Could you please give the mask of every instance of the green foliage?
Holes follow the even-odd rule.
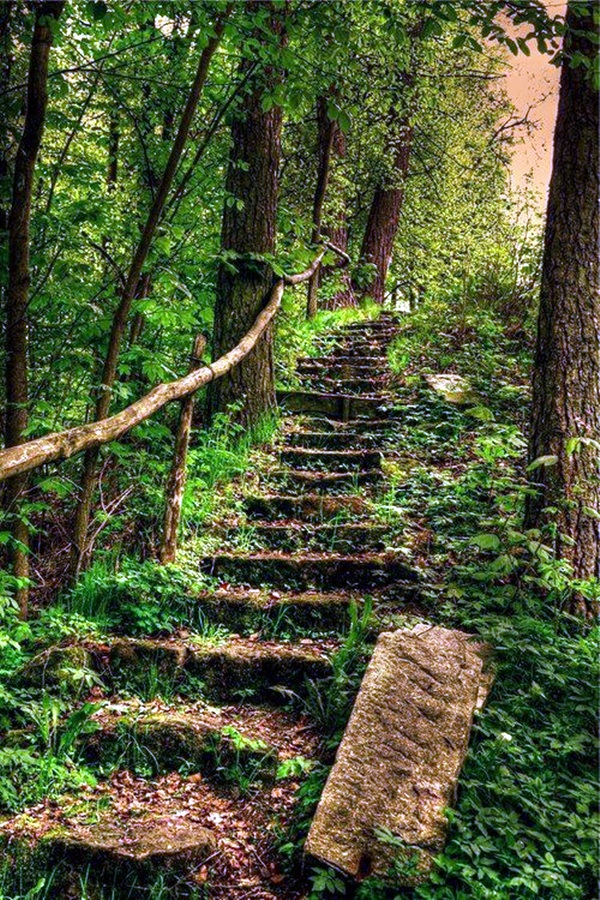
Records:
[[[316,722],[327,741],[327,747],[336,747],[340,740],[345,727],[370,654],[368,640],[372,632],[373,605],[371,597],[366,597],[361,609],[353,599],[349,608],[350,623],[348,633],[342,645],[332,657],[332,674],[327,678],[309,682],[305,703],[305,707],[312,720]]]
[[[198,617],[195,593],[204,585],[197,572],[177,565],[162,566],[151,559],[141,563],[126,557],[119,568],[109,569],[105,563],[97,562],[87,571],[83,573],[78,582],[64,599],[64,609],[70,614],[78,615],[84,619],[98,622],[103,629],[127,632],[133,634],[154,634],[171,632],[184,622],[189,623]]]

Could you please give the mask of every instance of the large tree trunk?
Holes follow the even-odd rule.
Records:
[[[50,19],[59,17],[64,6],[64,2],[46,2],[36,4],[27,86],[27,102],[24,126],[15,161],[12,198],[8,223],[8,283],[6,293],[6,403],[5,446],[12,447],[21,444],[27,431],[29,415],[28,376],[28,321],[27,312],[30,282],[30,222],[34,172],[43,134],[48,99],[47,88],[49,55],[53,37]],[[20,509],[28,483],[26,475],[10,479],[5,488],[5,508],[12,517],[12,558],[14,575],[19,579],[17,598],[22,616],[26,617],[28,609],[29,547],[29,532],[27,522]]]
[[[398,228],[405,190],[405,180],[408,174],[413,136],[413,129],[408,118],[404,118],[401,122],[395,138],[388,149],[394,160],[390,184],[382,184],[376,188],[372,202],[360,252],[360,262],[364,264],[373,264],[376,268],[372,278],[366,286],[354,285],[355,291],[365,297],[369,297],[379,304],[383,303],[385,292],[385,284]]]
[[[595,33],[592,0],[588,0],[584,16],[575,14],[581,3],[569,2],[557,121],[554,139],[554,156],[548,203],[537,340],[533,378],[533,395],[530,455],[532,461],[548,456],[556,459],[555,464],[536,467],[534,477],[539,490],[528,502],[527,524],[540,527],[548,519],[558,524],[557,548],[561,556],[571,561],[577,579],[600,575],[600,480],[598,444],[600,437],[600,354],[599,205],[600,194],[598,90],[593,87],[586,66],[569,64],[574,54],[585,56],[593,66],[597,48],[590,33]],[[574,603],[580,611],[590,613],[591,609],[581,598]],[[558,513],[546,513],[547,508],[557,509]]]
[[[101,380],[101,387],[95,409],[95,420],[99,421],[105,418],[109,412],[113,387],[116,379],[121,346],[127,328],[130,309],[138,290],[143,267],[145,263],[180,161],[206,80],[211,60],[219,43],[231,7],[227,7],[215,25],[214,33],[201,55],[195,77],[181,119],[173,145],[132,261],[117,309],[114,315]],[[87,536],[96,482],[96,473],[99,450],[95,447],[85,453],[80,494],[73,531],[71,562],[71,578],[75,577],[89,562],[87,551]]]
[[[274,280],[272,266],[259,257],[274,254],[276,242],[276,222],[278,201],[282,111],[277,105],[263,110],[264,90],[273,86],[281,76],[277,71],[257,69],[250,79],[238,114],[232,124],[232,147],[226,183],[226,201],[223,214],[221,243],[223,252],[232,258],[228,264],[221,263],[218,271],[214,329],[214,353],[219,356],[227,347],[235,345],[264,305]],[[237,420],[250,428],[266,413],[275,408],[274,373],[272,346],[272,328],[268,330],[250,355],[231,373],[210,387],[208,399],[208,416],[235,406]],[[272,9],[271,28],[284,39],[284,11]],[[252,65],[250,59],[242,59],[239,76],[244,77]],[[260,3],[250,3],[248,9],[257,9]]]

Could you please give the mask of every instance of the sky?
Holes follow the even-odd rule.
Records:
[[[516,144],[511,169],[512,186],[517,192],[523,185],[531,172],[533,185],[540,195],[540,204],[544,205],[550,176],[552,160],[552,143],[558,97],[559,69],[551,65],[548,57],[540,54],[534,42],[530,42],[531,54],[529,58],[521,53],[516,57],[510,57],[505,83],[505,88],[516,109],[515,115],[520,119],[530,108],[529,117],[537,126],[528,134],[524,128],[519,129],[520,142]],[[564,13],[566,4],[550,0],[546,5],[553,15]]]

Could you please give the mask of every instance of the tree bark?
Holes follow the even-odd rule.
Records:
[[[404,183],[409,170],[413,133],[409,118],[405,117],[401,121],[397,135],[390,145],[389,150],[394,159],[392,181],[389,185],[384,183],[377,187],[374,194],[360,252],[360,262],[364,264],[373,264],[376,268],[372,279],[367,286],[354,285],[354,290],[363,297],[369,297],[379,304],[383,303],[385,292],[385,283],[392,256],[394,243],[398,228],[404,197]]]
[[[35,18],[28,71],[25,121],[15,160],[12,197],[8,223],[8,283],[6,293],[6,402],[5,445],[10,448],[22,443],[29,424],[28,367],[28,322],[27,311],[30,283],[30,225],[34,172],[44,130],[48,98],[47,88],[49,55],[53,37],[50,20],[59,18],[64,6],[62,2],[44,2],[35,4]],[[16,597],[23,618],[27,617],[29,593],[29,531],[26,519],[21,513],[22,501],[28,486],[28,479],[22,475],[7,482],[4,501],[6,510],[12,515],[12,554],[13,573],[19,581]]]
[[[332,168],[330,181],[333,186],[331,193],[335,194],[335,210],[328,211],[323,231],[330,242],[346,254],[348,250],[349,234],[347,219],[347,205],[345,189],[341,178],[335,177],[346,156],[346,137],[338,122],[334,122],[332,126],[333,133],[332,140]],[[324,282],[328,277],[334,275],[339,279],[340,287],[330,299],[323,302],[323,308],[331,310],[356,306],[356,298],[351,282],[351,272],[340,258],[335,264],[322,267],[320,274],[320,283]]]
[[[314,245],[320,239],[323,210],[330,173],[330,167],[334,136],[334,130],[336,123],[327,116],[327,97],[320,96],[317,103],[318,141],[317,151],[318,155],[317,178],[313,203],[313,227],[311,240]],[[318,309],[318,292],[320,281],[320,268],[315,273],[308,283],[307,302],[307,319],[313,319]]]
[[[570,63],[574,55],[586,57],[593,68],[597,48],[591,36],[597,31],[593,21],[593,1],[582,4],[571,1],[568,6],[558,109],[554,139],[554,157],[548,202],[536,351],[534,365],[530,454],[531,462],[547,456],[557,460],[554,465],[542,465],[535,469],[536,493],[528,499],[526,525],[539,527],[550,521],[557,525],[557,552],[572,563],[575,578],[583,579],[600,575],[600,482],[599,460],[600,420],[600,341],[599,202],[600,198],[598,90],[593,87],[586,67]],[[574,602],[574,610],[590,615],[592,606],[579,596]]]
[[[109,413],[112,391],[116,377],[121,345],[126,331],[130,309],[137,292],[142,270],[149,251],[180,161],[207,76],[211,60],[217,48],[231,7],[227,8],[216,24],[215,31],[201,55],[196,74],[166,166],[130,267],[117,309],[114,315],[102,374],[100,390],[95,409],[95,417],[97,421],[104,419]],[[96,480],[98,449],[94,448],[87,452],[84,461],[80,494],[74,523],[71,559],[71,574],[74,578],[88,563],[86,552],[87,536]]]
[[[264,304],[274,281],[273,271],[269,262],[260,258],[275,252],[281,142],[282,110],[276,105],[265,111],[262,104],[265,90],[275,86],[282,74],[270,68],[257,68],[249,80],[239,113],[231,123],[232,147],[226,182],[226,201],[223,214],[221,238],[222,252],[231,258],[220,265],[217,278],[214,329],[214,350],[217,354],[237,342]],[[268,329],[259,343],[241,365],[209,389],[207,410],[209,418],[234,406],[236,418],[247,427],[252,427],[268,412],[275,408],[274,372],[272,346],[272,330]],[[286,10],[277,10],[270,3],[271,29],[283,42]],[[253,63],[247,58],[240,63],[240,75],[243,80]],[[247,9],[256,11],[261,4],[252,1]]]
[[[178,536],[186,477],[187,457],[195,400],[195,395],[191,394],[182,401],[174,445],[173,460],[165,492],[165,509],[163,534],[159,557],[163,565],[176,560]],[[199,335],[195,340],[190,363],[190,373],[203,366],[202,355],[206,347],[207,341],[205,335]]]

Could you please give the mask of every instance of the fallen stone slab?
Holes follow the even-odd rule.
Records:
[[[396,860],[395,883],[409,885],[421,880],[433,865],[433,856],[443,848],[448,828],[444,811],[454,802],[459,774],[466,756],[473,715],[485,697],[490,681],[484,670],[485,647],[464,633],[435,626],[420,625],[415,628],[383,633],[379,638],[305,844],[305,854],[335,868],[358,880],[372,874],[385,875]]]

